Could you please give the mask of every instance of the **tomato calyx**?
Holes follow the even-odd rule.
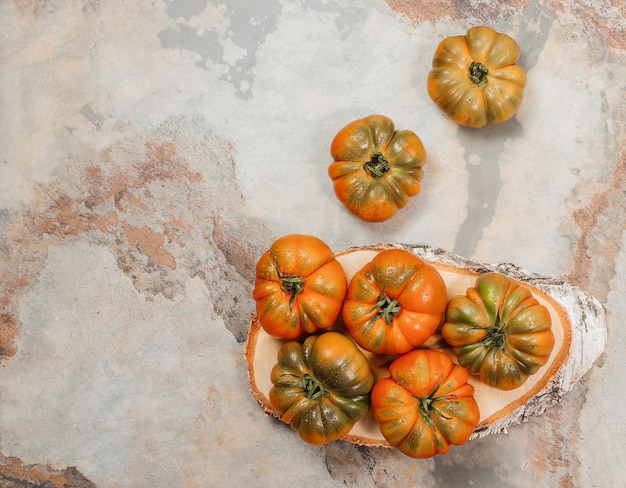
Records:
[[[389,297],[383,289],[377,298],[377,303],[370,309],[369,314],[377,310],[379,311],[369,320],[368,326],[380,318],[383,317],[387,325],[391,325],[395,317],[400,313],[401,309],[398,301]]]
[[[481,340],[481,344],[485,347],[489,349],[493,349],[500,350],[504,349],[506,333],[505,329],[507,324],[501,321],[499,315],[496,315],[495,323],[487,328],[487,336]]]
[[[308,374],[304,374],[299,380],[299,386],[303,389],[307,399],[312,400],[320,398],[327,398],[331,395],[322,384],[312,376]]]
[[[451,419],[443,414],[434,406],[435,402],[445,398],[457,396],[452,394],[442,395],[436,398],[435,395],[441,385],[443,378],[439,378],[439,382],[432,392],[426,397],[420,397],[416,395],[413,395],[419,403],[419,410],[422,418],[431,428],[434,424],[431,414],[436,414],[446,419]]]
[[[487,67],[483,64],[479,62],[472,62],[469,68],[470,80],[475,83],[477,87],[483,87],[487,82],[487,76],[489,71]]]
[[[304,285],[304,278],[296,275],[288,274],[281,274],[280,270],[276,268],[277,273],[279,278],[281,282],[281,287],[284,292],[290,294],[289,306],[291,310],[295,299],[298,293],[302,292]]]
[[[363,168],[367,174],[376,178],[382,177],[386,172],[390,170],[389,163],[382,153],[377,152],[372,155],[371,160],[363,164]]]

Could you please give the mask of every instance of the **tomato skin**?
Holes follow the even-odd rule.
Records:
[[[261,325],[267,333],[274,337],[282,339],[294,339],[306,333],[312,333],[332,326],[339,317],[347,289],[347,279],[342,266],[336,259],[330,247],[317,237],[303,234],[292,234],[278,238],[260,258],[256,266],[256,278],[253,294],[255,300],[257,317]]]
[[[358,345],[371,352],[381,354],[402,354],[421,345],[435,332],[442,321],[447,303],[447,290],[443,279],[436,269],[411,252],[401,249],[387,249],[378,253],[373,259],[354,274],[350,282],[342,313],[342,318],[346,329]],[[385,305],[378,306],[383,295],[387,301]],[[385,314],[385,309],[391,313]]]
[[[395,215],[398,209],[404,208],[412,197],[419,193],[424,172],[422,168],[426,161],[426,152],[420,139],[414,132],[407,130],[395,130],[394,122],[385,115],[371,115],[351,122],[338,132],[331,143],[330,152],[333,160],[328,170],[337,197],[351,213],[368,222],[380,222],[388,219]]]
[[[515,389],[522,385],[530,375],[535,374],[548,360],[553,349],[555,340],[551,327],[551,317],[546,307],[540,304],[528,289],[522,285],[499,273],[485,273],[477,278],[475,286],[468,289],[466,295],[453,297],[449,302],[446,313],[446,319],[441,331],[443,339],[451,345],[460,363],[487,385],[504,390]]]
[[[470,28],[466,35],[449,37],[441,41],[436,50],[432,62],[432,69],[428,75],[427,88],[428,94],[438,107],[452,120],[462,125],[477,128],[506,121],[512,117],[522,102],[527,79],[524,69],[516,64],[520,56],[520,50],[516,42],[509,36],[484,26]]]
[[[479,407],[475,399],[473,386],[467,383],[470,374],[462,367],[454,364],[448,355],[440,351],[424,349],[417,349],[399,357],[389,367],[390,377],[381,379],[375,384],[371,394],[372,411],[379,424],[382,433],[389,443],[397,448],[406,455],[415,458],[426,458],[448,453],[451,445],[461,445],[469,439],[480,419]]]
[[[270,402],[279,413],[283,421],[291,426],[305,442],[318,445],[327,443],[340,438],[347,434],[355,423],[364,417],[370,409],[370,392],[375,381],[369,363],[363,354],[349,338],[337,332],[332,331],[306,337],[305,342],[290,341],[283,344],[277,353],[277,362],[271,373],[272,387],[270,391]]]

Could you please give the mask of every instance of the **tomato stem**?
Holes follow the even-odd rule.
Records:
[[[487,328],[487,336],[483,338],[481,342],[484,347],[491,349],[495,349],[499,350],[504,348],[506,333],[505,329],[507,325],[501,321],[499,314],[496,317],[494,324]]]
[[[375,152],[372,157],[371,160],[363,164],[363,169],[370,175],[376,178],[382,177],[388,170],[389,172],[390,167],[388,162],[382,153],[378,152]]]
[[[314,378],[308,374],[304,374],[300,379],[300,385],[303,389],[306,395],[306,398],[311,400],[316,399],[321,397],[328,398],[330,394],[319,381]]]
[[[430,396],[425,398],[418,398],[419,402],[419,408],[421,416],[427,424],[432,425],[433,421],[430,415],[430,411],[432,404],[433,400]]]
[[[377,302],[368,313],[378,310],[375,316],[370,321],[368,325],[382,317],[385,321],[387,325],[391,325],[395,317],[400,313],[401,309],[398,301],[389,297],[388,296],[383,289],[377,298]]]
[[[487,82],[487,75],[489,71],[487,67],[483,64],[479,62],[472,62],[469,67],[470,79],[475,84],[479,87],[484,86]]]
[[[444,377],[440,377],[438,384],[427,397],[419,397],[415,395],[414,396],[419,402],[419,409],[421,417],[431,428],[434,424],[431,414],[432,413],[436,414],[446,419],[451,418],[442,414],[434,405],[436,401],[450,397],[454,397],[457,395],[450,394],[442,395],[436,398],[435,395],[439,389]]]
[[[283,291],[291,295],[290,298],[289,304],[290,310],[293,306],[293,304],[298,293],[302,292],[304,285],[304,279],[296,275],[286,274],[281,274],[280,270],[276,266],[276,269],[278,276],[281,281],[281,287]]]

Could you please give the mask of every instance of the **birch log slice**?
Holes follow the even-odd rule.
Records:
[[[481,419],[471,439],[506,432],[508,427],[521,423],[533,416],[541,415],[548,408],[557,403],[592,366],[604,349],[606,342],[606,326],[603,307],[595,298],[578,288],[559,280],[537,275],[511,264],[481,264],[438,248],[421,245],[393,244],[380,244],[369,247],[351,248],[336,255],[345,270],[348,279],[383,249],[398,248],[410,251],[436,267],[446,283],[449,298],[466,293],[467,288],[472,287],[480,274],[497,271],[527,286],[533,294],[550,312],[555,340],[555,345],[549,361],[520,387],[510,391],[503,391],[482,384],[475,377],[470,378],[481,413]],[[269,402],[269,392],[271,388],[270,373],[276,361],[276,353],[283,342],[271,337],[263,330],[253,312],[245,352],[252,392],[265,412],[280,418]],[[391,447],[382,435],[371,412],[356,424],[344,439],[355,444]],[[363,351],[370,361],[376,379],[389,375],[386,367],[397,356],[382,356]],[[455,359],[451,350],[437,333],[423,346],[445,351]],[[339,323],[334,330],[343,331]]]

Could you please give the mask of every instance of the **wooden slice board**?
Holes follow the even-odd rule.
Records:
[[[398,248],[412,252],[437,268],[446,283],[449,298],[466,293],[467,288],[474,286],[477,276],[486,272],[497,271],[527,286],[533,294],[550,312],[555,340],[555,346],[548,363],[520,387],[510,391],[503,391],[482,384],[475,377],[470,378],[481,413],[481,419],[471,439],[507,431],[508,427],[523,422],[531,416],[540,415],[548,408],[558,402],[593,365],[604,349],[606,342],[606,326],[603,307],[595,298],[578,288],[558,280],[537,275],[510,264],[487,265],[475,262],[444,250],[423,245],[380,244],[375,246],[348,249],[335,255],[345,269],[348,280],[383,249]],[[269,392],[271,388],[270,373],[276,361],[276,354],[283,341],[268,336],[252,313],[245,355],[252,392],[265,412],[280,418],[269,402]],[[391,447],[382,435],[371,412],[356,424],[344,439],[355,444]],[[387,366],[396,357],[376,355],[363,351],[369,359],[376,379],[388,375]],[[424,346],[441,350],[455,356],[437,333]],[[340,324],[334,329],[342,331]]]

